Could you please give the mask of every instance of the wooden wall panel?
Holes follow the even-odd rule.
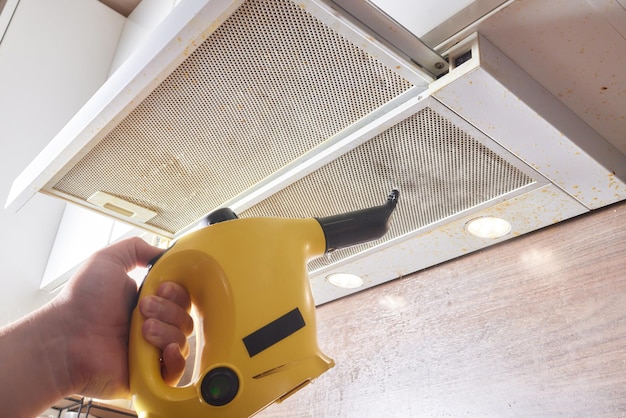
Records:
[[[274,405],[261,413],[260,417],[547,417],[623,417],[626,411],[626,204],[621,203],[513,240],[323,306],[318,309],[320,344],[324,352],[336,360],[336,367],[281,404]]]

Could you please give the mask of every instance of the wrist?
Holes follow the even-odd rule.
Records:
[[[69,342],[65,339],[59,315],[54,306],[48,305],[17,322],[0,330],[0,375],[11,380],[0,393],[0,402],[3,406],[2,416],[21,417],[34,416],[73,392],[67,359],[67,350]]]
[[[76,378],[73,363],[71,332],[66,328],[65,311],[63,304],[55,300],[35,313],[31,321],[39,339],[41,350],[41,363],[43,368],[42,373],[47,374],[52,385],[58,394],[59,399],[76,393]]]

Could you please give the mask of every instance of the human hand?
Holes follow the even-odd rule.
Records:
[[[189,295],[183,287],[173,282],[164,282],[159,286],[155,295],[146,295],[139,302],[139,310],[145,319],[142,328],[143,337],[150,343],[161,350],[161,372],[164,382],[169,385],[174,386],[181,378],[185,370],[185,361],[189,354],[189,344],[187,338],[193,330],[193,322],[188,313],[191,306],[191,301]]]
[[[68,373],[74,393],[101,398],[123,398],[128,396],[128,343],[131,312],[137,300],[137,284],[127,273],[137,267],[145,267],[148,262],[160,254],[162,250],[151,246],[139,238],[131,238],[102,249],[93,255],[70,281],[53,303],[64,314],[60,316],[68,339],[67,361]],[[189,352],[187,337],[192,331],[193,323],[188,313],[190,305],[189,295],[182,287],[174,283],[163,283],[155,296],[143,298],[138,308],[146,319],[142,331],[146,340],[162,350],[162,375],[167,384],[175,384],[184,371],[185,359]]]

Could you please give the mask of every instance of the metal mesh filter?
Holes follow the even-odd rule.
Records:
[[[361,252],[381,243],[414,231],[534,182],[535,181],[452,123],[430,108],[426,108],[355,149],[296,182],[246,211],[241,213],[240,217],[255,216],[322,217],[383,204],[387,193],[396,186],[401,192],[398,208],[393,215],[390,232],[379,240],[335,251],[329,259],[319,258],[310,262],[309,269],[313,270]]]
[[[61,178],[52,188],[61,193],[84,201],[97,191],[102,191],[158,213],[147,224],[174,235],[227,200],[241,193],[270,174],[321,143],[411,87],[408,81],[290,1],[270,0],[252,0],[246,2],[115,128]]]

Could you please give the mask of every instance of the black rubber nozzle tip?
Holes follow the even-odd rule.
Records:
[[[378,206],[323,218],[317,219],[323,229],[326,239],[326,252],[374,240],[380,238],[385,235],[388,230],[390,217],[397,205],[399,198],[399,191],[395,189],[389,193],[386,204]]]

